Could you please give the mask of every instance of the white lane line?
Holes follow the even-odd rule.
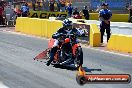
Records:
[[[0,88],[9,88],[9,87],[5,85],[1,82],[0,83]]]
[[[88,46],[82,45],[82,47],[87,48],[89,49],[98,51],[111,54],[118,55],[126,57],[132,57],[132,55],[123,54],[119,52],[114,51],[116,52],[112,51],[110,51],[106,50],[93,48]],[[19,32],[7,31],[5,31],[13,34],[21,35],[29,37],[38,38],[48,40],[50,40],[44,37],[41,37],[32,35],[24,34]]]

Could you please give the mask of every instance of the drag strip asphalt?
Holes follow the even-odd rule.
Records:
[[[0,31],[0,82],[1,82],[5,85],[10,88],[132,88],[132,83],[128,84],[87,84],[83,86],[78,85],[76,81],[76,75],[77,71],[73,69],[64,68],[58,67],[53,67],[51,64],[48,68],[48,66],[46,66],[44,62],[38,62],[33,60],[34,57],[42,51],[46,49],[47,47],[48,40],[47,40],[43,38],[32,37],[23,35],[16,34],[4,31]],[[132,75],[132,57],[123,56],[105,52],[97,51],[99,50],[89,49],[84,47],[83,49],[84,55],[84,63],[83,67],[84,67],[88,74],[112,74],[128,74]]]

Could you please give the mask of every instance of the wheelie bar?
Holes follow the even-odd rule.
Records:
[[[34,58],[32,59],[34,60],[38,60],[36,61],[43,59],[48,59],[47,54],[49,49],[47,49],[45,50],[40,53]]]

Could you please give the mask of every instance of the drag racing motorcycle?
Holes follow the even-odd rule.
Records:
[[[54,60],[50,63],[53,65],[57,65],[57,64],[66,66],[68,65],[72,65],[76,67],[77,68],[81,66],[82,66],[83,62],[83,52],[80,44],[78,43],[80,42],[76,42],[77,37],[78,36],[74,34],[70,34],[68,35],[63,35],[59,37],[59,41],[62,42],[58,45],[58,49],[54,57]],[[55,41],[56,40],[53,39],[49,40],[48,45],[48,49],[46,49],[46,50],[42,52],[33,59],[35,60],[46,59],[46,60],[50,59],[50,56],[49,56],[51,49],[52,48]]]

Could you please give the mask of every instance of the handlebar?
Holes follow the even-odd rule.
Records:
[[[76,34],[60,34],[59,36],[61,37],[62,36],[66,37],[77,36]]]

